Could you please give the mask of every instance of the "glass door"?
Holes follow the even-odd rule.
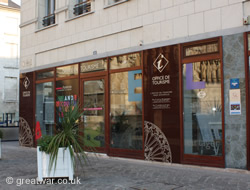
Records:
[[[84,143],[86,147],[91,147],[95,149],[100,150],[105,148],[105,123],[106,125],[105,118],[105,112],[106,114],[105,107],[105,97],[106,99],[105,90],[105,78],[95,78],[93,79],[83,79],[82,86],[83,96],[84,122],[83,120],[84,128]]]

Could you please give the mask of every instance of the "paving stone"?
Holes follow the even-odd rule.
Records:
[[[245,190],[250,189],[250,172],[243,170],[233,170],[201,167],[184,165],[157,163],[127,159],[100,157],[90,157],[90,166],[86,165],[83,170],[81,168],[77,168],[75,175],[75,179],[79,178],[81,183],[82,184],[25,184],[21,184],[19,180],[32,179],[37,179],[37,166],[36,149],[33,148],[19,147],[17,142],[3,142],[2,147],[2,160],[0,160],[0,189],[23,189],[27,190],[32,189],[42,189],[69,190],[79,189],[90,190],[202,190]],[[7,184],[5,180],[9,177],[13,177],[13,184]]]

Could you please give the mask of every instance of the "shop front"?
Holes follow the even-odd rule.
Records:
[[[250,170],[250,116],[249,118],[250,110],[250,100],[249,102],[250,94],[250,81],[249,83],[250,77],[250,71],[249,73],[250,68],[249,63],[250,65],[250,33],[245,33],[244,40],[245,44],[244,49],[245,47],[245,60],[246,80],[246,102],[247,106],[246,113],[247,116],[246,117],[247,129],[246,127],[247,135],[247,169]]]
[[[21,75],[20,108],[20,114],[25,131],[23,132],[24,146],[36,146],[35,135],[36,127],[40,126],[43,135],[53,135],[58,127],[54,123],[60,124],[56,113],[60,113],[60,105],[66,105],[73,102],[75,104],[80,103],[84,111],[83,124],[84,130],[83,139],[86,147],[93,147],[97,151],[112,156],[133,158],[172,163],[194,164],[221,167],[225,167],[224,150],[224,133],[223,116],[224,112],[223,97],[222,46],[221,38],[156,48],[94,60],[56,67],[24,74]],[[30,109],[26,108],[27,103]]]

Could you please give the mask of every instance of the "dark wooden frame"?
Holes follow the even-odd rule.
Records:
[[[34,139],[33,137],[34,142],[34,146],[37,146],[37,142],[35,140],[36,121],[35,115],[36,113],[36,85],[39,84],[49,82],[53,82],[54,88],[54,102],[55,100],[55,68],[48,68],[50,69],[45,69],[33,72],[34,73],[33,76],[33,82],[34,80],[33,85],[33,127],[34,125],[33,129]],[[37,79],[36,76],[37,78],[37,73],[41,73],[46,72],[48,71],[54,71],[54,77],[43,79]],[[54,106],[54,114],[55,112],[55,104]],[[54,115],[54,122],[55,120],[55,113]],[[54,127],[55,129],[55,126]]]
[[[181,163],[186,164],[200,165],[204,166],[225,167],[225,143],[224,110],[224,89],[223,68],[223,64],[222,43],[222,37],[218,37],[218,38],[209,39],[205,40],[197,41],[179,45],[180,51],[179,57],[180,59],[179,67],[180,73],[179,80],[180,78],[180,125],[181,125],[180,129],[181,135],[180,133],[181,141]],[[222,156],[208,156],[198,155],[184,154],[184,136],[183,111],[184,113],[183,104],[183,91],[182,66],[183,64],[195,62],[208,60],[212,60],[215,59],[220,59],[221,63],[220,68],[221,66],[221,94],[222,112],[221,117],[222,115]],[[219,51],[218,53],[214,53],[198,55],[186,57],[183,56],[184,47],[206,44],[212,43],[217,41],[219,44]]]
[[[109,150],[108,155],[112,156],[121,157],[133,158],[140,159],[144,159],[144,125],[142,127],[142,150],[132,150],[128,149],[112,148],[109,145]],[[116,69],[110,69],[110,65],[109,61],[111,57],[108,57],[108,63],[109,81],[109,93],[110,91],[110,75],[114,73],[126,72],[136,70],[141,70],[142,72],[142,80],[143,78],[143,52],[134,52],[130,53],[112,56],[113,57],[121,56],[126,55],[132,54],[139,53],[141,57],[141,65],[139,66],[126,68]],[[142,82],[142,124],[144,124],[144,92],[143,81]],[[109,144],[110,142],[110,123],[108,123],[109,127],[108,126],[109,130]],[[109,97],[109,105],[108,109],[109,109],[108,113],[110,113],[110,94]],[[109,116],[108,118],[110,119]]]
[[[130,53],[113,56],[112,57],[127,55],[137,53],[139,53],[141,57],[141,65],[139,66],[127,68],[117,69],[110,69],[109,57],[100,58],[103,59],[107,59],[107,70],[103,71],[98,71],[86,73],[81,73],[80,68],[81,63],[92,61],[96,61],[95,60],[91,60],[78,63],[73,63],[61,66],[35,71],[33,76],[34,84],[34,90],[33,101],[34,105],[33,118],[33,125],[35,126],[36,95],[36,84],[48,82],[54,82],[54,101],[56,102],[56,83],[57,81],[74,79],[78,79],[78,96],[80,100],[80,104],[83,105],[83,93],[81,93],[83,90],[83,81],[86,81],[100,79],[105,79],[105,142],[106,146],[103,148],[95,148],[95,151],[100,152],[106,153],[111,156],[124,157],[142,159],[144,159],[144,125],[142,127],[142,137],[143,145],[142,143],[143,150],[131,150],[114,148],[110,148],[110,115],[109,117],[110,109],[110,74],[115,73],[131,71],[136,70],[142,70],[142,79],[144,74],[143,71],[143,52],[133,52]],[[56,69],[62,67],[68,66],[78,64],[78,75],[71,76],[65,77],[56,77]],[[36,79],[36,74],[40,72],[53,71],[54,71],[54,77],[51,78],[41,79],[40,80]],[[142,124],[144,124],[144,97],[144,93],[142,93]],[[54,113],[56,113],[56,104],[54,106]],[[144,91],[143,82],[142,80],[142,92]],[[54,121],[56,121],[56,114],[54,114]],[[96,59],[96,60],[100,60],[100,59]]]
[[[246,145],[247,151],[247,169],[250,170],[250,120],[249,116],[250,112],[250,103],[249,99],[250,95],[250,84],[249,79],[250,81],[249,72],[249,61],[250,51],[248,45],[248,35],[250,35],[250,32],[246,33],[244,33],[244,39],[245,63],[245,72],[246,90],[246,133],[247,147]]]

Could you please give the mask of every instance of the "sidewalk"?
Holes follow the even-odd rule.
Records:
[[[80,167],[77,169],[74,183],[79,183],[77,184],[25,184],[34,182],[37,177],[37,170],[36,149],[33,148],[19,147],[17,142],[2,142],[2,160],[0,160],[0,189],[6,190],[19,189],[23,189],[27,190],[32,189],[73,189],[96,190],[173,190],[250,190],[250,172],[244,170],[222,169],[201,167],[172,164],[154,163],[143,161],[127,159],[100,157],[91,157],[91,166],[86,166],[83,172]],[[9,180],[8,182],[13,184],[7,184],[6,179]],[[62,183],[57,180],[56,183]],[[13,182],[9,179],[13,179]]]

